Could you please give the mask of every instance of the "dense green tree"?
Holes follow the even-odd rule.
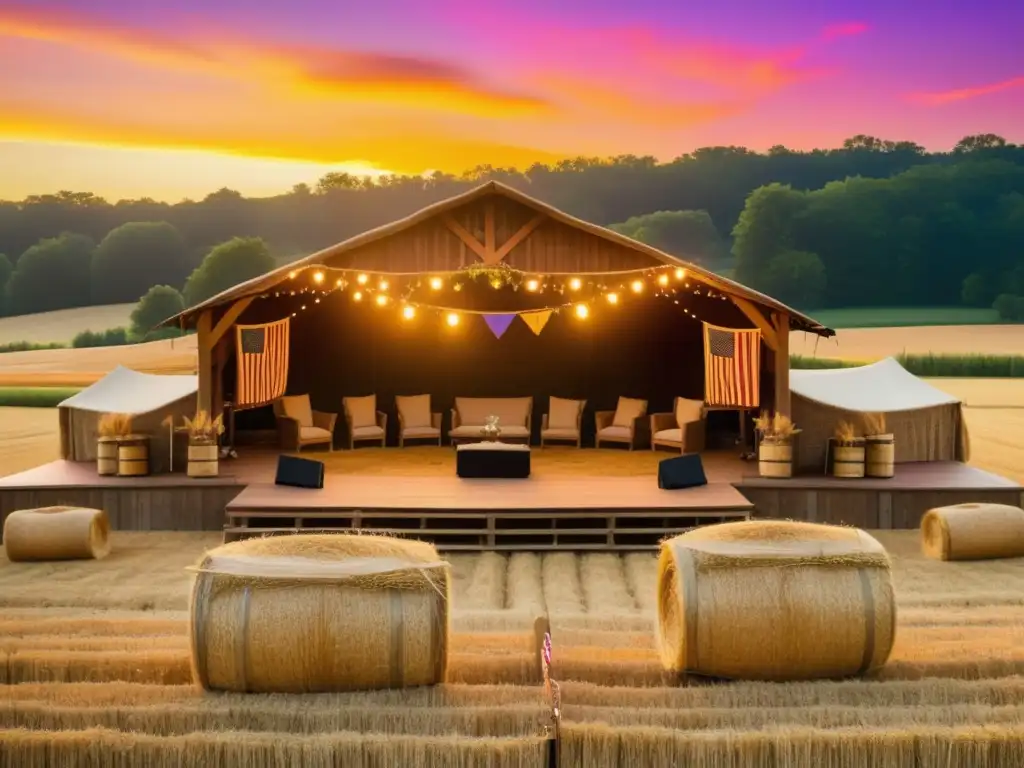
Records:
[[[779,254],[795,247],[797,219],[807,207],[807,195],[788,186],[773,183],[753,191],[747,200],[746,205],[733,232],[733,253],[736,258],[736,275],[739,280],[755,287],[762,287],[767,284],[769,263]]]
[[[137,338],[143,337],[150,333],[157,324],[181,312],[185,307],[183,298],[180,292],[171,286],[163,285],[158,285],[149,289],[147,293],[142,297],[130,317],[132,334]]]
[[[190,263],[187,245],[178,230],[168,222],[129,222],[110,231],[97,247],[92,262],[92,297],[95,304],[125,303],[138,300],[151,286],[164,284],[182,285],[194,265]]]
[[[621,223],[612,225],[611,229],[657,248],[667,253],[701,264],[709,266],[718,263],[727,253],[723,241],[707,211],[659,211],[653,213],[632,217]]]
[[[974,272],[970,274],[962,281],[961,297],[964,304],[973,307],[984,307],[991,306],[993,300],[992,291],[988,280],[983,273]]]
[[[6,292],[6,287],[11,275],[13,272],[13,266],[5,254],[0,253],[0,316],[6,314],[7,305]]]
[[[993,303],[993,307],[998,313],[1001,320],[1013,323],[1024,322],[1024,296],[1009,294],[1000,294]]]
[[[43,240],[21,255],[7,284],[7,301],[10,314],[15,315],[48,311],[89,305],[90,265],[95,246],[94,241],[83,235],[66,233],[56,237]]]
[[[265,273],[275,268],[276,264],[265,242],[259,238],[246,238],[236,237],[213,248],[187,280],[184,295],[187,305],[192,306],[213,296],[239,283]]]
[[[763,287],[769,294],[794,307],[807,310],[819,308],[825,295],[826,283],[826,273],[824,265],[816,254],[804,251],[786,250],[775,255],[769,262],[764,279],[765,283]]]

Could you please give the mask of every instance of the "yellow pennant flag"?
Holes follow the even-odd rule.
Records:
[[[547,322],[552,314],[552,310],[539,310],[541,311],[530,312],[519,314],[520,317],[536,335],[540,335]]]

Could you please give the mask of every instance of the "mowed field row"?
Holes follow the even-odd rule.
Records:
[[[184,569],[219,539],[216,533],[114,533],[112,554],[100,561],[54,564],[9,564],[0,557],[0,683],[0,753],[19,766],[78,765],[101,754],[105,765],[163,766],[237,761],[258,767],[344,764],[432,766],[542,766],[550,715],[539,679],[533,620],[545,612],[551,617],[554,677],[558,681],[562,720],[560,765],[790,766],[940,765],[957,767],[1018,765],[1024,735],[1024,559],[944,564],[921,556],[916,532],[875,532],[891,554],[899,608],[896,646],[888,664],[868,679],[790,683],[712,683],[696,678],[678,679],[662,671],[655,649],[655,559],[653,554],[453,554],[452,613],[448,683],[434,687],[334,694],[273,695],[208,693],[191,684],[187,610],[190,576]]]

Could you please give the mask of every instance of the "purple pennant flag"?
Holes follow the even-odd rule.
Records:
[[[509,327],[515,318],[515,314],[485,314],[484,319],[490,329],[499,340]]]

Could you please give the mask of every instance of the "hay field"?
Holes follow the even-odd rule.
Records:
[[[858,361],[871,361],[901,354],[950,354],[1019,355],[1024,347],[1024,324],[975,326],[967,325],[842,329],[831,340],[800,332],[792,332],[790,339],[790,354]]]
[[[59,458],[60,448],[58,410],[54,408],[10,408],[0,407],[0,476],[17,473]]]
[[[34,343],[70,343],[77,333],[88,330],[96,332],[129,325],[131,312],[137,307],[135,303],[66,309],[34,314],[0,318],[0,345],[24,341]]]
[[[0,753],[17,765],[85,764],[87,754],[107,765],[177,765],[179,759],[264,766],[355,764],[429,766],[542,766],[546,710],[537,678],[533,624],[536,615],[549,613],[562,709],[562,765],[645,766],[681,764],[711,766],[884,765],[1002,766],[1023,764],[1024,733],[1024,559],[954,564],[929,561],[919,554],[916,532],[876,533],[893,556],[899,610],[897,643],[889,664],[871,680],[789,684],[680,682],[661,672],[653,645],[656,562],[653,554],[458,554],[448,557],[453,564],[452,651],[448,684],[434,688],[347,694],[286,696],[205,694],[190,684],[187,617],[189,579],[182,569],[220,538],[214,533],[114,533],[114,552],[104,561],[54,564],[10,564],[0,556],[0,685]]]

